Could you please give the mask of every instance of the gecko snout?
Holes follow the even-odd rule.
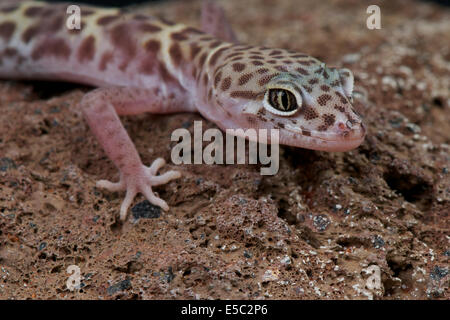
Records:
[[[347,120],[346,123],[342,122],[338,122],[336,126],[336,128],[337,134],[346,140],[359,140],[364,138],[366,133],[366,129],[362,121],[358,121],[352,120],[354,121]]]

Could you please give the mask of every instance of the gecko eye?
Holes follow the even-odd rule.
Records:
[[[282,89],[269,89],[266,93],[264,101],[264,107],[270,112],[279,115],[284,116],[288,116],[294,114],[298,110],[299,106],[296,98],[294,94],[288,90]]]

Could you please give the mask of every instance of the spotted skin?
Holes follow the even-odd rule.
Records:
[[[136,194],[140,192],[153,203],[167,210],[169,206],[153,193],[151,187],[165,183],[180,176],[177,171],[156,175],[165,162],[158,158],[149,168],[143,165],[133,144],[117,116],[146,112],[161,113],[186,112],[198,112],[224,129],[232,128],[279,129],[280,143],[309,149],[329,151],[346,151],[357,147],[364,140],[365,130],[360,118],[353,109],[350,101],[353,88],[353,76],[350,70],[331,68],[313,57],[288,50],[238,44],[235,36],[225,19],[222,11],[208,1],[204,7],[203,31],[152,17],[113,9],[103,9],[85,6],[81,7],[81,30],[71,30],[66,27],[68,4],[49,5],[42,2],[25,2],[18,4],[0,5],[0,78],[17,79],[43,79],[71,81],[100,87],[85,96],[79,103],[87,122],[108,156],[119,169],[121,181],[114,183],[102,179],[97,185],[113,191],[126,190],[126,196],[120,211],[120,219],[125,219],[128,208]],[[279,88],[288,90],[297,97],[298,111],[288,116],[277,114],[266,108],[265,101],[269,88]]]

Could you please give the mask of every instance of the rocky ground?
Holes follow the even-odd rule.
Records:
[[[0,81],[0,299],[189,299],[449,299],[450,121],[450,9],[430,2],[412,1],[383,1],[381,5],[381,30],[366,29],[367,3],[363,1],[228,0],[222,2],[240,40],[253,44],[287,48],[310,54],[332,65],[350,67],[356,79],[355,107],[364,117],[368,132],[365,142],[356,150],[344,153],[328,153],[285,147],[281,148],[280,171],[276,176],[261,176],[257,165],[167,165],[184,173],[182,178],[156,189],[168,202],[172,209],[164,214],[137,196],[129,220],[119,223],[118,212],[124,194],[102,191],[95,187],[95,180],[117,178],[116,170],[97,144],[76,106],[88,88],[50,83]],[[159,156],[170,159],[172,131],[183,126],[193,131],[193,121],[203,119],[194,113],[166,116],[144,115],[123,118],[125,124],[146,165]],[[174,1],[136,8],[195,26],[199,25],[200,1]],[[69,265],[79,265],[82,277],[81,290],[69,291],[66,286]],[[214,128],[214,124],[203,120],[203,127]]]

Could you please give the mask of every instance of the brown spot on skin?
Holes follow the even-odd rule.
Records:
[[[83,40],[83,41],[80,46],[77,55],[79,63],[88,60],[88,61],[93,59],[95,52],[95,40],[94,36],[90,35],[90,36]]]
[[[201,50],[201,47],[199,46],[195,43],[191,43],[190,46],[190,54],[191,60],[193,60]]]
[[[213,42],[209,45],[210,50],[211,49],[213,49],[217,47],[223,43],[220,41],[215,41]]]
[[[50,38],[43,41],[37,46],[34,49],[31,54],[31,58],[34,60],[37,60],[47,56],[48,57],[52,56],[58,58],[63,59],[67,59],[71,52],[70,48],[64,40],[60,38]]]
[[[222,49],[218,49],[211,57],[209,61],[209,65],[212,66],[214,66],[218,59],[221,55],[227,48],[220,48]]]
[[[138,28],[142,31],[145,32],[153,33],[161,31],[162,29],[158,26],[148,23],[141,23]]]
[[[290,60],[285,60],[281,61],[285,64],[289,64],[287,65],[294,63]]]
[[[117,20],[118,18],[119,20],[119,15],[106,15],[108,16],[104,16],[97,19],[97,24],[101,26],[105,26],[112,23],[112,22]]]
[[[208,83],[209,79],[208,75],[206,72],[203,77],[203,81],[204,87],[206,87]]]
[[[295,58],[300,58],[309,57],[307,56],[309,55],[296,53],[290,57]]]
[[[347,103],[347,99],[340,93],[338,92],[334,93],[338,96],[342,104],[346,104]]]
[[[272,64],[277,64],[277,60],[268,60],[267,63]]]
[[[328,73],[325,71],[323,71],[323,74],[322,74],[325,79],[328,79],[329,77]]]
[[[45,18],[50,16],[53,15],[59,11],[53,7],[47,7],[42,11],[41,16]],[[63,12],[65,13],[65,9]]]
[[[263,62],[259,61],[251,61],[252,64],[256,66],[260,66],[264,64]]]
[[[257,113],[257,114],[262,116],[266,114],[266,112],[265,108],[260,108]]]
[[[319,132],[320,131],[326,131],[328,128],[328,126],[324,125],[322,125],[317,128]]]
[[[95,13],[95,11],[93,10],[82,8],[81,11],[81,15],[84,16],[89,16]]]
[[[200,35],[205,34],[205,33],[195,28],[191,27],[189,27],[185,28],[182,32],[188,34],[196,34]]]
[[[287,72],[288,70],[289,69],[285,66],[277,66],[274,68],[281,72]]]
[[[336,87],[340,86],[340,81],[338,80],[336,80],[332,82],[331,85],[331,86]]]
[[[234,63],[232,66],[233,70],[236,72],[240,72],[244,70],[246,66],[245,64],[241,63]]]
[[[258,69],[257,72],[260,74],[264,74],[268,72],[270,70],[266,68],[260,68],[262,69]]]
[[[277,126],[284,129],[285,127],[285,125],[283,123],[279,122],[278,121]]]
[[[171,26],[175,25],[175,23],[171,21],[167,20],[163,17],[158,17],[160,21],[169,26]]]
[[[303,88],[309,93],[312,93],[313,90],[312,89],[310,86],[305,86],[304,84]]]
[[[216,75],[214,79],[214,86],[216,89],[220,81],[222,76],[222,72],[220,70]]]
[[[271,52],[270,51],[269,56],[276,56],[282,54],[282,51],[278,50],[275,50]]]
[[[255,55],[253,55],[249,57],[249,59],[262,60],[264,60],[264,57]]]
[[[304,69],[300,67],[296,68],[296,71],[303,75],[307,75],[305,76],[309,75],[309,72]]]
[[[212,95],[212,89],[211,87],[208,91],[208,101],[211,101]]]
[[[18,51],[14,48],[6,48],[3,53],[4,56],[7,57],[12,57],[18,54]]]
[[[113,53],[109,51],[102,54],[99,65],[99,69],[100,71],[104,71],[106,68],[108,63],[112,60],[113,56]]]
[[[45,31],[56,32],[62,30],[64,27],[64,17],[62,16],[59,16],[55,17],[45,29],[47,30]]]
[[[252,48],[252,46],[246,45],[248,46],[238,45],[235,47],[235,51],[246,51]]]
[[[309,61],[302,60],[298,60],[297,63],[305,66],[310,66],[311,64],[311,62]]]
[[[12,36],[14,32],[16,27],[15,23],[11,22],[4,22],[0,24],[0,38],[2,38],[6,41],[4,42],[8,42]]]
[[[312,107],[308,105],[304,105],[301,109],[301,111],[302,113],[303,111],[305,120],[310,120],[315,119],[319,117],[318,113]]]
[[[123,59],[123,63],[118,67],[122,70],[125,69],[129,61],[135,56],[136,52],[136,46],[134,41],[132,37],[130,37],[130,32],[129,27],[125,24],[121,24],[114,27],[111,32],[111,38],[113,45],[117,48],[122,52],[124,56]]]
[[[160,49],[161,45],[160,41],[152,39],[149,39],[144,45],[145,50],[149,51],[155,54],[157,54]]]
[[[188,36],[181,31],[181,32],[172,33],[170,36],[171,38],[172,39],[176,41],[183,41],[188,39]]]
[[[233,52],[235,53],[230,53],[232,54],[227,55],[225,59],[229,59],[233,57],[240,56],[242,56],[242,52]]]
[[[203,67],[205,63],[207,57],[207,53],[205,51],[201,56],[199,60],[199,67]]]
[[[258,115],[257,114],[258,119],[264,122],[267,122],[267,119],[265,117]]]
[[[313,85],[319,82],[320,81],[316,78],[312,78],[314,79],[310,79],[308,82],[312,85]]]
[[[20,6],[16,5],[10,5],[5,7],[4,7],[0,9],[0,12],[5,13],[11,13],[16,10]]]
[[[192,65],[192,68],[191,72],[192,78],[193,78],[195,79],[197,75],[197,70],[195,65]]]
[[[178,43],[174,43],[170,46],[169,50],[169,54],[174,65],[178,66],[179,65],[180,65],[183,59],[183,57],[181,49]]]
[[[302,135],[309,136],[311,136],[311,132],[307,130],[303,130],[302,128]]]
[[[42,7],[29,7],[24,11],[24,15],[27,17],[34,18],[32,17],[40,16],[42,13],[44,8]]]
[[[176,83],[178,86],[178,81],[171,75],[164,65],[160,63],[159,65],[158,63],[159,69],[159,73],[162,79],[165,83]]]
[[[336,117],[335,116],[334,114],[325,114],[321,117],[324,119],[324,125],[328,126],[328,127],[333,125],[335,122]]]
[[[345,108],[343,106],[335,105],[334,108],[335,109],[341,112],[345,112]]]
[[[249,99],[253,99],[257,98],[259,94],[252,91],[234,91],[229,95],[233,98],[238,98]]]
[[[259,85],[262,86],[266,85],[271,79],[278,75],[279,74],[273,74],[269,75],[266,75],[261,78],[258,82]]]
[[[326,85],[321,85],[321,87],[320,87],[322,91],[328,92],[330,89],[330,87]]]
[[[317,98],[317,101],[319,105],[324,106],[326,105],[328,101],[332,99],[331,95],[327,94],[323,94]]]
[[[215,38],[211,37],[213,36],[207,35],[205,36],[201,36],[203,37],[199,38],[200,41],[207,42],[215,40]]]
[[[221,86],[222,91],[224,91],[228,90],[231,86],[231,76],[230,78],[229,76],[224,79],[223,80]]]
[[[253,76],[253,74],[252,73],[248,73],[243,75],[238,79],[238,84],[241,85],[243,85],[247,83]]]

